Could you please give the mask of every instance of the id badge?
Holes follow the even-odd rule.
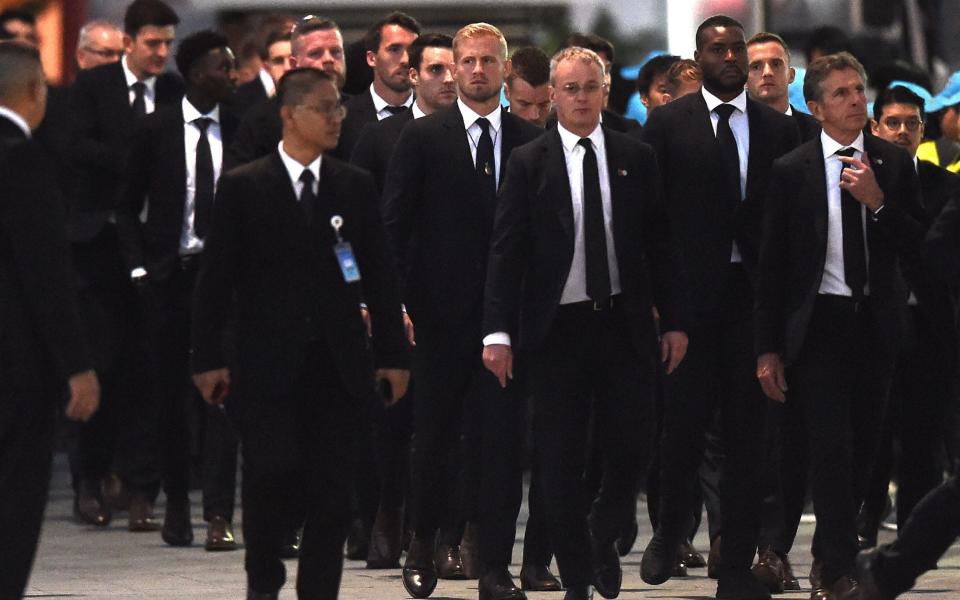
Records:
[[[334,252],[346,283],[353,283],[361,280],[361,275],[350,242],[340,242],[334,245]]]

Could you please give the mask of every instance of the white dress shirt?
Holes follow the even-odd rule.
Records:
[[[845,281],[841,196],[840,181],[843,164],[835,152],[844,148],[851,147],[855,149],[854,158],[861,159],[864,149],[864,137],[862,131],[850,145],[843,145],[833,139],[825,132],[821,131],[820,139],[822,144],[825,167],[828,221],[826,261],[818,293],[852,297],[852,291]],[[867,234],[864,217],[865,207],[861,204],[861,221],[866,249]],[[864,292],[869,296],[869,283],[866,284]],[[867,252],[867,271],[869,274],[869,252]]]
[[[472,164],[476,165],[477,147],[483,130],[476,122],[479,118],[484,117],[489,121],[489,133],[494,145],[494,166],[495,184],[499,189],[501,158],[501,139],[502,109],[499,105],[490,113],[486,115],[480,115],[458,99],[457,104],[460,110],[465,126],[471,152]]]
[[[155,96],[156,76],[152,76],[141,81],[145,86],[144,97],[145,111],[147,115],[155,111]],[[129,68],[127,62],[127,55],[121,59],[121,63],[125,78],[128,92],[128,101],[132,107],[136,94],[132,86],[139,80],[136,76]]]
[[[378,120],[382,120],[395,114],[386,109],[389,106],[393,106],[376,93],[373,84],[370,84],[369,90],[376,112]],[[413,104],[414,98],[414,94],[411,92],[401,106],[409,107]]]
[[[272,78],[267,70],[261,69],[258,74],[259,81],[264,89],[268,98],[273,97],[276,92],[276,85]]]
[[[728,121],[737,145],[739,160],[741,202],[745,195],[748,169],[749,149],[749,121],[746,113],[747,107],[747,94],[745,90],[740,95],[726,103],[733,106],[736,110],[732,112]],[[716,135],[720,116],[713,110],[718,106],[725,103],[702,86],[701,92],[706,102],[715,136]],[[731,254],[731,262],[738,263],[742,261],[739,249],[734,241]]]
[[[285,152],[282,140],[278,145],[279,154],[290,178],[294,192],[294,194],[299,202],[304,183],[299,180],[305,168],[309,169],[314,176],[313,187],[314,194],[318,193],[322,155],[319,156],[307,166],[302,164]]]
[[[583,165],[586,149],[578,143],[581,138],[558,123],[557,128],[561,138],[570,189],[573,215],[574,251],[570,267],[560,300],[560,305],[589,301],[586,289],[586,259],[585,250]],[[612,201],[604,135],[600,125],[588,136],[596,155],[603,212],[608,264],[612,296],[621,293],[619,273],[614,241]],[[495,332],[484,337],[483,345],[500,344],[511,345],[510,335],[505,332]]]
[[[203,240],[197,237],[194,226],[195,218],[196,171],[197,146],[200,138],[200,128],[194,121],[202,117],[209,118],[212,122],[207,126],[206,136],[210,147],[214,174],[214,192],[221,173],[223,157],[223,147],[220,124],[220,106],[216,106],[209,113],[203,114],[184,97],[181,104],[184,123],[184,144],[186,164],[186,192],[183,223],[179,251],[181,256],[199,253],[203,248]]]
[[[22,130],[26,137],[28,139],[32,138],[32,133],[28,123],[26,121],[22,116],[6,106],[0,105],[0,116],[5,117],[11,121]]]
[[[413,118],[415,120],[425,116],[427,116],[415,101],[411,106]]]

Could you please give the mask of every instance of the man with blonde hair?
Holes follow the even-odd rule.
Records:
[[[524,598],[523,592],[514,585],[509,570],[522,491],[520,461],[524,427],[523,407],[513,383],[504,389],[483,366],[476,350],[480,346],[485,268],[498,187],[511,150],[539,136],[540,129],[500,108],[500,92],[509,69],[506,40],[496,26],[478,22],[460,29],[453,41],[454,74],[459,96],[455,104],[409,123],[401,134],[386,175],[383,200],[385,223],[398,260],[406,307],[416,327],[414,437],[410,499],[414,514],[414,534],[403,570],[403,584],[416,599],[430,596],[439,578],[465,579],[459,546],[465,519],[476,525],[482,570],[479,585],[480,598],[502,600]],[[461,431],[466,439],[462,470],[468,474],[463,508],[456,501],[455,487],[446,482],[443,474],[462,465],[450,464],[449,456],[460,446]]]

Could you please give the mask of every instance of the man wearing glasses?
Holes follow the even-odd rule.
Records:
[[[79,69],[84,70],[106,64],[115,63],[121,59],[124,53],[123,34],[119,27],[110,22],[97,20],[87,23],[80,29],[76,58]]]

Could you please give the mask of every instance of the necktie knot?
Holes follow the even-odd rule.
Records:
[[[404,106],[393,106],[389,105],[384,108],[388,112],[392,115],[396,115],[404,112],[407,108]]]
[[[132,83],[131,88],[136,94],[140,95],[144,93],[146,89],[146,84],[140,81]]]
[[[308,169],[304,169],[299,179],[303,184],[308,185],[313,183],[315,179],[312,171]]]
[[[489,129],[490,125],[489,121],[485,118],[481,117],[474,122],[481,128],[481,134],[489,134]]]
[[[847,147],[836,151],[835,155],[846,157],[850,157],[854,156],[856,149],[852,147]]]
[[[578,145],[582,146],[585,150],[589,151],[593,149],[591,140],[588,138],[582,138],[578,141]]]
[[[205,134],[208,128],[213,121],[213,120],[207,117],[201,117],[194,120],[193,122],[197,127],[200,130],[201,134]]]
[[[721,104],[714,108],[714,112],[724,121],[728,121],[735,109],[737,108],[731,104]]]

